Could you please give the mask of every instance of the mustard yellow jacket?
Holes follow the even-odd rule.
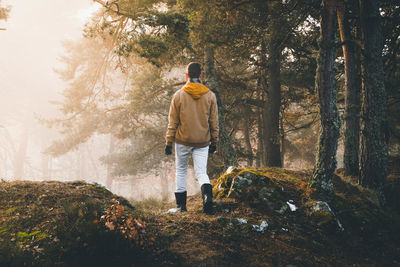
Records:
[[[168,129],[166,135],[166,144],[171,146],[173,142],[193,147],[204,147],[209,145],[210,143],[216,145],[218,140],[219,129],[218,118],[218,108],[215,94],[208,89],[207,87],[200,83],[193,83],[189,82],[181,89],[174,94],[170,105]]]

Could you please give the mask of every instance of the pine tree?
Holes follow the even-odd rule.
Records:
[[[360,71],[360,51],[357,46],[355,38],[351,34],[351,26],[349,20],[349,5],[342,0],[340,0],[337,12],[338,22],[342,46],[344,61],[345,87],[345,101],[344,124],[344,168],[346,175],[358,176],[359,160],[359,134],[360,97],[361,86]]]
[[[220,95],[218,83],[216,77],[215,69],[214,64],[214,49],[212,46],[208,46],[205,50],[204,73],[208,83],[207,84],[216,95],[218,106],[219,128],[220,131],[219,136],[219,146],[221,149],[225,167],[232,166],[237,166],[238,164],[237,158],[235,152],[233,148],[232,141],[227,131],[225,120],[225,106],[223,100]]]
[[[384,193],[383,191],[387,173],[388,147],[387,143],[388,139],[387,114],[387,98],[384,83],[384,78],[382,58],[382,51],[383,45],[381,31],[379,8],[379,1],[371,0],[360,0],[360,11],[363,49],[362,66],[362,76],[363,80],[362,93],[361,127],[360,156],[360,172],[359,183],[364,186],[376,190],[383,204],[384,200]]]
[[[313,186],[323,192],[328,199],[333,193],[333,186],[332,177],[337,166],[336,155],[339,134],[340,124],[336,100],[336,91],[334,83],[334,63],[336,51],[335,32],[336,34],[336,12],[337,2],[334,0],[322,0],[321,23],[319,46],[320,48],[317,63],[318,64],[316,76],[316,90],[318,95],[321,127],[318,144],[318,148],[316,162],[313,177]]]

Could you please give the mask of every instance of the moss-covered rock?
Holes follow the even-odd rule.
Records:
[[[218,179],[216,184],[214,187],[218,199],[226,197],[228,198],[232,198],[249,203],[260,203],[279,213],[285,212],[288,208],[286,202],[290,197],[278,180],[272,178],[260,172],[254,170],[248,169],[239,170],[237,169],[230,173],[222,176]]]
[[[307,211],[307,215],[309,216],[311,222],[317,225],[325,228],[329,230],[336,230],[343,231],[344,229],[342,225],[336,217],[334,213],[330,207],[329,204],[323,201],[310,201],[304,205]]]

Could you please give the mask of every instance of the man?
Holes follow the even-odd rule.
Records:
[[[215,152],[218,139],[219,126],[218,125],[218,111],[216,98],[215,94],[200,82],[201,72],[201,64],[193,62],[188,65],[186,77],[188,78],[188,82],[179,90],[175,93],[172,99],[169,112],[169,120],[168,129],[166,135],[166,142],[165,153],[168,155],[172,154],[172,144],[175,143],[176,177],[176,190],[175,195],[177,207],[181,212],[186,211],[186,178],[189,154],[192,153],[195,173],[197,179],[201,187],[203,202],[203,212],[208,214],[212,213],[212,187],[207,172],[207,163],[208,155]]]

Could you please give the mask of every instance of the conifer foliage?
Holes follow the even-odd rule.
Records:
[[[314,167],[313,184],[328,195],[333,194],[332,177],[338,164],[337,155],[344,155],[343,165],[347,174],[360,176],[361,184],[381,192],[385,182],[389,132],[392,146],[399,143],[398,118],[385,110],[396,110],[399,97],[399,8],[392,0],[371,3],[366,0],[359,3],[339,0],[238,1],[200,1],[186,0],[168,1],[146,0],[129,0],[109,1],[95,0],[102,8],[85,28],[85,38],[78,43],[68,45],[69,55],[63,58],[66,68],[59,71],[62,78],[71,84],[64,93],[65,99],[60,105],[63,116],[46,122],[61,128],[64,138],[53,143],[47,152],[57,155],[64,154],[98,134],[111,134],[109,153],[102,158],[116,176],[154,170],[171,160],[163,155],[164,138],[167,122],[168,105],[173,94],[183,82],[184,68],[191,61],[203,62],[204,82],[217,94],[219,105],[220,129],[220,143],[216,154],[210,158],[211,173],[221,173],[228,165],[270,166],[304,168]],[[342,123],[344,146],[339,145]],[[361,65],[363,87],[361,96]]]
[[[6,6],[8,7],[3,6],[1,2],[3,1],[0,0],[0,20],[6,20],[8,17],[8,15],[10,11],[10,7]]]

